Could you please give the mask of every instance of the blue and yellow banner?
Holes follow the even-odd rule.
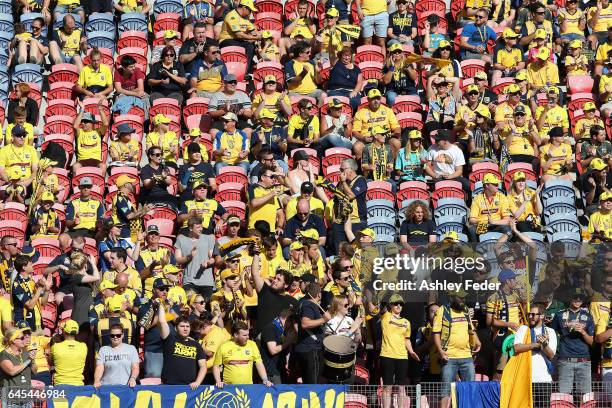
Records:
[[[76,387],[72,386],[62,386],[53,388],[54,395],[47,399],[47,407],[52,408],[212,408],[231,408],[343,408],[347,387],[343,385],[281,385],[270,387],[259,385],[228,385],[221,389],[211,386],[200,386],[196,391],[187,386],[139,386],[132,388],[125,386],[104,386],[97,390],[91,386]]]

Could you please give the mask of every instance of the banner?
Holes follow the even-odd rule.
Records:
[[[201,386],[194,390],[187,386],[163,386],[137,386],[133,388],[125,386],[104,386],[97,390],[91,386],[60,386],[53,388],[53,394],[47,398],[47,407],[52,408],[219,408],[343,408],[347,386],[341,385],[281,385],[270,387],[262,385],[227,385],[221,389],[211,386]]]

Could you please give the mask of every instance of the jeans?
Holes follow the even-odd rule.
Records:
[[[387,91],[385,95],[387,102],[388,106],[393,106],[398,95],[396,92],[392,91]]]
[[[603,368],[602,371],[602,380],[604,384],[604,395],[607,395],[610,401],[612,401],[612,368]]]
[[[352,149],[353,143],[350,139],[341,136],[336,134],[329,134],[319,139],[319,143],[320,149],[325,150],[334,147]]]
[[[332,237],[331,235],[332,242],[332,249],[333,253],[328,255],[338,255],[339,249],[341,243],[347,241],[346,235],[344,231],[344,224],[338,224],[332,223]],[[359,223],[353,223],[351,227],[353,233],[356,233],[368,227],[364,221]],[[328,235],[328,241],[330,239]]]
[[[248,175],[250,164],[246,161],[242,161],[244,162],[239,162],[235,164],[234,165],[221,162],[216,163],[215,166],[215,171],[218,176],[219,173],[221,168],[231,166],[237,166],[243,168]]]
[[[145,351],[145,377],[149,378],[154,377],[152,378],[157,378],[161,377],[162,370],[163,366],[163,353],[151,352]]]
[[[455,381],[455,380],[458,373],[461,381],[475,381],[475,368],[473,358],[452,358],[442,365],[442,369],[441,373],[443,385],[442,395],[449,395],[450,391],[450,383]]]
[[[576,381],[579,393],[582,394],[591,392],[591,362],[573,362],[565,361],[560,359],[557,364],[558,372],[559,392],[571,394],[574,381]]]
[[[341,96],[349,98],[350,102],[350,105],[354,112],[356,112],[360,104],[361,98],[362,97],[361,93],[357,93],[357,95],[351,98],[349,94],[353,91],[352,90],[344,89],[336,89],[332,90],[328,90],[328,97],[337,96]]]

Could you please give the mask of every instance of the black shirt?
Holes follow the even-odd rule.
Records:
[[[429,235],[435,235],[435,223],[431,220],[425,220],[419,224],[412,222],[405,221],[401,223],[400,231],[400,235],[407,235],[409,245],[410,244],[427,244],[429,241]]]
[[[276,319],[265,326],[261,334],[261,352],[262,360],[266,369],[267,374],[270,376],[279,375],[284,369],[284,365],[286,361],[287,350],[284,350],[274,356],[270,354],[267,344],[269,342],[274,342],[278,345],[283,344],[284,335],[284,331],[279,322],[277,322]]]
[[[592,205],[598,205],[599,201],[599,197],[604,190],[600,185],[597,180],[593,175],[593,170],[589,170],[580,177],[580,189],[583,196],[586,197],[586,195],[592,191],[593,187],[588,181],[589,178],[593,177],[596,182],[595,193],[593,200]],[[606,177],[606,187],[611,190],[612,187],[612,177]]]
[[[38,122],[39,116],[39,109],[36,101],[28,97],[25,104],[26,116],[26,122],[31,124],[35,127]],[[8,123],[15,123],[14,116],[14,111],[19,105],[19,99],[11,99],[8,104],[7,115]]]
[[[303,353],[315,350],[321,349],[324,335],[323,325],[313,328],[307,330],[302,327],[301,322],[302,318],[306,317],[312,320],[316,320],[322,317],[321,311],[318,305],[309,299],[304,298],[299,302],[298,313],[298,338],[297,343],[294,347],[294,352]]]
[[[324,223],[322,219],[318,216],[314,214],[310,214],[307,221],[303,226],[297,216],[297,215],[293,217],[288,220],[284,230],[284,238],[288,238],[292,240],[296,239],[299,232],[302,231],[314,228],[318,231],[320,237],[326,237],[326,231]]]
[[[261,332],[264,327],[278,317],[283,310],[290,308],[297,310],[297,300],[291,296],[284,294],[279,294],[274,292],[266,282],[261,289],[258,294],[257,319],[255,330],[255,336]]]
[[[156,86],[152,86],[151,89],[152,92],[158,92],[164,95],[168,95],[175,92],[182,92],[182,86],[171,79],[168,84],[161,84]],[[161,62],[157,62],[151,66],[149,75],[149,79],[158,80],[162,80],[166,78],[161,75],[161,70],[164,69]],[[172,68],[168,69],[172,74],[177,76],[181,78],[185,78],[185,71],[182,64],[178,61],[174,61]]]
[[[161,378],[164,384],[175,385],[185,385],[194,382],[197,376],[199,369],[198,361],[207,359],[202,346],[192,338],[182,339],[177,336],[170,334],[163,342],[163,366]]]
[[[182,185],[186,186],[186,190],[181,195],[181,199],[186,200],[193,198],[192,189],[193,184],[197,181],[205,181],[208,185],[208,179],[215,178],[215,173],[213,168],[209,163],[201,161],[199,164],[195,165],[188,162],[179,168],[178,180]]]
[[[164,166],[160,165],[157,170],[153,168],[150,164],[148,164],[142,168],[141,173],[141,178],[143,181],[148,179],[152,179],[154,183],[150,190],[143,186],[142,193],[141,192],[142,199],[149,197],[160,196],[164,196],[168,194],[167,187],[165,183],[161,178],[163,175]],[[155,175],[159,177],[161,181],[157,181],[154,179]]]
[[[389,17],[389,25],[388,27],[392,29],[395,36],[404,35],[410,37],[412,33],[412,28],[417,28],[417,18],[416,13],[411,13],[407,12],[402,14],[398,11],[390,14]]]
[[[188,54],[196,53],[198,45],[193,38],[191,38],[184,42],[179,51],[179,56],[183,55]],[[184,65],[184,72],[191,72],[192,64],[199,58],[202,56],[197,56],[193,60],[185,64]],[[202,48],[204,44],[201,44]]]

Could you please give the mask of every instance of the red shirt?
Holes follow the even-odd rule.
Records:
[[[119,82],[124,90],[133,91],[137,89],[137,81],[141,79],[144,80],[145,76],[144,72],[140,68],[136,67],[135,71],[131,77],[124,76],[122,69],[116,69],[114,76],[114,82]]]

